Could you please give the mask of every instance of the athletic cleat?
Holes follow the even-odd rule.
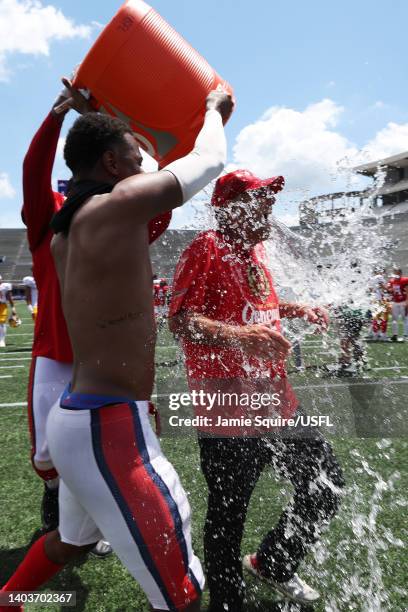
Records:
[[[46,533],[53,530],[57,529],[59,522],[58,490],[58,487],[51,489],[44,483],[45,488],[42,501],[41,508],[42,530]]]
[[[293,601],[303,604],[311,604],[315,602],[320,598],[320,594],[316,590],[311,587],[296,574],[288,581],[281,583],[277,582],[270,578],[263,576],[257,568],[257,563],[256,554],[246,555],[243,559],[243,568],[257,578],[270,586],[275,590],[285,597]]]
[[[396,335],[392,335],[391,340],[393,342],[397,342],[398,340],[398,336]]]
[[[99,540],[92,550],[91,548],[90,554],[98,558],[102,559],[112,554],[113,550],[109,542],[103,540]]]

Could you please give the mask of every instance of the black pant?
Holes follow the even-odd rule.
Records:
[[[260,571],[277,581],[284,582],[291,578],[312,544],[316,542],[322,529],[335,514],[340,503],[340,490],[344,485],[341,469],[337,462],[329,443],[316,430],[307,437],[271,438],[200,438],[201,464],[209,489],[208,506],[204,532],[204,555],[211,601],[210,612],[241,611],[244,591],[240,549],[247,509],[253,489],[266,465],[271,465],[294,485],[294,498],[281,515],[277,524],[265,537],[256,552]],[[285,533],[292,534],[285,538]]]

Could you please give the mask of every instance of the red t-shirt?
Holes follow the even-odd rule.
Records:
[[[23,163],[23,195],[24,201],[22,214],[27,230],[28,241],[33,261],[33,273],[39,293],[38,308],[34,333],[33,356],[41,356],[68,363],[74,360],[65,320],[62,309],[59,282],[50,249],[50,245],[53,234],[49,227],[52,217],[61,207],[64,199],[62,195],[52,190],[51,182],[52,170],[62,123],[50,112],[33,138]],[[171,218],[171,213],[165,213],[149,222],[149,239],[152,243],[167,227]]]
[[[259,323],[269,325],[280,332],[279,301],[273,285],[273,280],[267,263],[265,250],[262,243],[257,245],[249,252],[234,250],[223,238],[219,232],[209,231],[197,236],[183,253],[177,266],[174,279],[169,317],[182,310],[194,311],[214,320],[237,326]],[[273,385],[284,396],[281,406],[281,414],[288,419],[294,412],[298,403],[294,393],[286,377],[284,362],[274,362],[245,355],[239,348],[223,348],[182,340],[189,381],[202,381],[210,379],[262,380],[269,379]]]
[[[163,287],[154,285],[154,305],[157,306],[165,306],[167,303],[167,299],[168,291],[169,289],[167,285]]]
[[[398,278],[392,278],[389,280],[388,287],[392,297],[392,302],[400,303],[406,301],[407,297],[408,277],[402,277]]]

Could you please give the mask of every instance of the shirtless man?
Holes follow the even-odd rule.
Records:
[[[33,262],[32,270],[33,276],[24,277],[23,282],[26,286],[26,300],[35,322],[27,400],[29,429],[31,441],[31,459],[34,470],[44,483],[44,491],[41,506],[42,529],[44,533],[58,528],[58,497],[59,477],[51,459],[46,438],[46,424],[51,408],[59,398],[71,378],[73,357],[71,345],[62,308],[59,282],[50,248],[53,233],[50,227],[51,218],[63,205],[65,198],[60,192],[54,192],[52,185],[52,176],[55,157],[63,123],[66,116],[72,109],[81,114],[93,111],[91,106],[84,95],[73,87],[70,80],[63,79],[64,88],[58,96],[31,142],[23,162],[23,196],[22,219],[27,228],[27,238]],[[91,553],[99,557],[104,557],[113,551],[108,543],[101,540]]]
[[[205,121],[192,153],[155,173],[144,174],[141,168],[142,156],[129,127],[118,119],[96,114],[85,115],[77,120],[67,136],[64,154],[67,164],[73,172],[73,184],[64,207],[54,218],[53,227],[56,234],[52,247],[61,286],[62,301],[74,354],[73,380],[51,412],[47,425],[47,437],[52,458],[61,477],[59,529],[38,540],[2,591],[35,590],[75,557],[88,550],[103,535],[144,590],[154,610],[182,610],[193,612],[200,610],[200,594],[204,581],[201,565],[191,546],[189,505],[175,470],[163,455],[148,416],[154,376],[155,327],[151,291],[152,272],[148,248],[147,224],[153,217],[182,205],[219,174],[225,162],[226,146],[222,122],[232,111],[231,97],[219,92],[213,92],[207,97]],[[123,302],[118,304],[111,286],[119,284],[128,287]]]

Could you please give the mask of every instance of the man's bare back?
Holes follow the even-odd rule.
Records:
[[[60,283],[62,303],[74,354],[72,392],[122,396],[136,400],[150,400],[154,378],[154,353],[156,333],[152,299],[152,273],[149,253],[148,224],[151,219],[179,206],[197,192],[220,171],[225,148],[221,117],[227,118],[232,109],[231,97],[219,92],[212,92],[207,99],[207,116],[193,154],[175,162],[162,171],[145,174],[142,169],[142,155],[131,131],[125,124],[91,114],[79,119],[71,129],[64,152],[67,163],[74,175],[73,189],[63,209],[56,215],[59,219],[53,227],[57,233],[51,246]],[[82,190],[82,194],[76,204],[74,195]],[[86,196],[87,190],[96,186],[96,190]]]

